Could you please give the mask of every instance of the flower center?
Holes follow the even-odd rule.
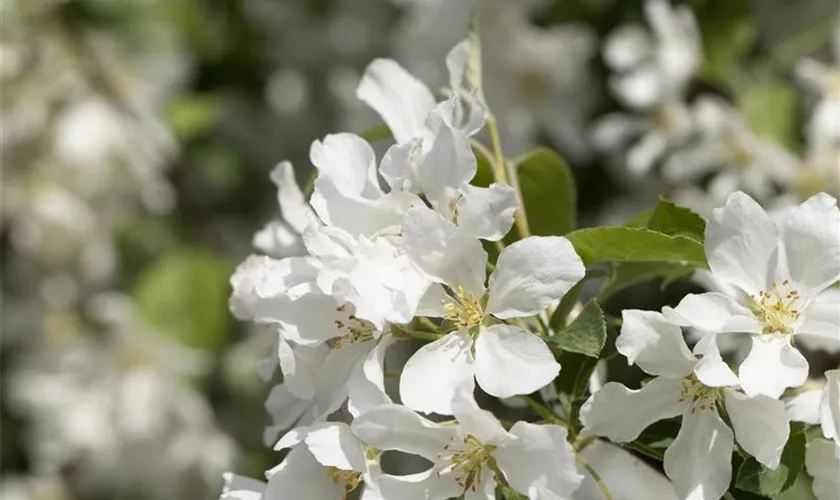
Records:
[[[756,318],[763,326],[763,333],[768,334],[780,333],[785,334],[791,334],[793,325],[799,318],[800,312],[794,307],[800,297],[798,291],[793,289],[786,290],[789,284],[789,280],[783,280],[781,290],[777,283],[773,283],[772,292],[759,292],[759,297],[751,296],[749,305]]]
[[[375,326],[367,320],[359,319],[354,314],[349,314],[346,319],[334,321],[338,334],[334,346],[337,350],[344,345],[372,339],[375,330]],[[345,304],[336,307],[336,311],[343,312],[347,309]]]
[[[684,402],[689,401],[692,406],[692,412],[707,410],[714,410],[720,395],[719,389],[706,386],[701,383],[694,373],[683,379],[680,393],[679,402]]]
[[[472,294],[467,292],[459,285],[456,289],[456,296],[452,302],[443,302],[443,308],[445,313],[444,318],[454,324],[458,329],[467,328],[481,324],[485,316],[479,300],[475,298]]]
[[[455,482],[465,490],[476,491],[476,488],[482,484],[482,477],[484,466],[492,459],[492,453],[497,447],[485,443],[473,435],[467,434],[459,441],[452,438],[453,442],[444,446],[444,451],[437,455],[438,460],[450,463],[437,474],[452,471],[456,471]]]
[[[346,499],[349,493],[358,488],[361,483],[361,474],[357,472],[339,469],[335,467],[328,467],[327,470],[328,475],[334,484],[340,484],[344,487],[341,496],[342,500]]]

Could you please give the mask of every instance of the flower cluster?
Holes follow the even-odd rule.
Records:
[[[230,306],[236,317],[267,326],[276,336],[276,359],[265,364],[267,379],[278,365],[284,380],[273,388],[266,405],[274,421],[265,431],[265,441],[288,453],[262,482],[228,474],[222,499],[336,498],[395,499],[497,498],[568,499],[588,480],[609,499],[623,483],[586,461],[586,451],[603,437],[629,449],[662,456],[665,477],[646,486],[648,496],[717,500],[730,489],[733,459],[775,472],[792,437],[792,419],[821,424],[824,437],[837,441],[840,431],[840,403],[836,370],[819,397],[803,394],[787,402],[783,397],[807,382],[808,366],[795,341],[809,335],[840,342],[840,304],[820,298],[840,279],[840,211],[831,195],[817,194],[776,222],[748,195],[735,191],[707,222],[688,210],[663,201],[645,225],[584,229],[563,235],[530,235],[516,172],[501,154],[497,125],[471,75],[476,63],[472,46],[465,40],[448,52],[449,97],[438,103],[428,88],[393,60],[377,59],[368,66],[356,92],[385,121],[395,141],[380,158],[365,138],[345,132],[313,142],[309,157],[317,172],[308,197],[296,186],[291,163],[282,162],[273,173],[283,217],[260,232],[254,241],[268,256],[249,256],[233,273]],[[621,326],[614,349],[653,378],[637,390],[612,381],[580,389],[593,371],[581,359],[607,357],[605,316],[596,300],[580,304],[583,283],[599,272],[593,262],[633,263],[667,261],[694,269],[708,267],[711,277],[732,293],[692,294],[663,311],[625,310],[613,322]],[[681,54],[658,53],[650,60],[612,52],[623,73],[613,84],[635,106],[667,112],[683,89],[686,73],[663,75],[656,65],[698,50],[689,16],[652,1],[649,13],[660,21],[656,38]],[[640,441],[640,435],[656,421],[681,417],[678,434],[658,448]],[[537,415],[508,421],[478,404],[493,399],[524,401]],[[750,338],[747,358],[731,367],[724,359],[717,341],[728,334]],[[808,447],[808,470],[817,477],[816,490],[825,487],[827,454],[820,440]],[[479,186],[476,151],[495,173],[496,184]],[[415,472],[398,475],[388,453],[398,451]],[[633,96],[643,82],[657,87],[649,96]],[[488,149],[478,140],[485,125],[494,147]],[[684,339],[683,326],[698,338],[691,349]],[[575,371],[572,391],[562,379],[567,370]],[[398,377],[397,402],[387,378]]]

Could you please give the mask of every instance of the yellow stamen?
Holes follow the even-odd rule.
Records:
[[[485,316],[480,302],[471,294],[465,291],[463,287],[459,285],[456,289],[456,296],[453,302],[443,302],[443,308],[445,313],[444,318],[454,324],[456,328],[467,328],[481,324]]]

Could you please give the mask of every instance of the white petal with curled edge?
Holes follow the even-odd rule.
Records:
[[[279,299],[292,287],[315,279],[322,266],[314,259],[306,257],[291,257],[279,260],[268,257],[252,255],[238,265],[230,280],[232,291],[229,304],[232,313],[239,319],[262,322],[264,315],[272,311]]]
[[[476,160],[467,137],[457,130],[449,126],[444,125],[439,128],[429,151],[425,155],[418,171],[418,176],[421,188],[427,200],[448,219],[452,218],[455,205],[460,189],[475,176],[477,168]]]
[[[458,485],[454,479],[454,473],[450,472],[440,473],[434,468],[420,473],[405,475],[395,475],[383,474],[378,477],[377,484],[384,499],[415,500],[445,499],[456,497],[463,493],[464,488]]]
[[[821,389],[813,389],[801,393],[786,401],[786,407],[791,420],[794,421],[804,422],[812,425],[819,424],[820,420],[820,403],[823,393]]]
[[[731,477],[731,456],[733,448],[733,434],[715,410],[702,410],[694,412],[686,410],[679,433],[673,443],[667,449],[664,456],[664,471],[671,480],[679,497],[688,500],[719,500],[728,489]]]
[[[682,388],[682,379],[659,377],[652,380],[639,390],[631,390],[619,383],[609,382],[599,391],[591,396],[584,404],[580,412],[581,421],[590,435],[604,436],[615,442],[627,442],[636,439],[642,431],[654,422],[681,414],[688,403],[680,401],[680,392]]]
[[[416,157],[419,153],[420,139],[416,139],[402,144],[394,144],[387,150],[380,163],[379,172],[393,191],[404,191],[416,186],[416,170],[413,166]]]
[[[293,167],[291,163],[287,161],[282,161],[274,168],[270,174],[270,179],[278,187],[277,199],[281,211],[282,217],[298,234],[302,233],[311,220],[312,214],[304,196],[299,187],[296,180]]]
[[[510,325],[499,324],[482,329],[475,343],[475,373],[476,379],[481,388],[489,394],[502,398],[531,393],[546,386],[558,375],[560,368],[549,348],[541,338],[534,334]]]
[[[412,207],[407,213],[403,223],[403,230],[405,245],[410,258],[425,272],[437,281],[448,285],[454,289],[459,285],[479,299],[484,292],[484,284],[487,255],[478,239],[446,220],[437,213],[424,207]]]
[[[387,334],[381,337],[375,347],[368,353],[367,357],[357,364],[348,381],[348,410],[355,417],[369,409],[385,404],[391,404],[392,401],[386,392],[384,384],[384,364],[386,349],[395,342],[393,335]]]
[[[430,90],[395,61],[388,59],[376,59],[368,65],[357,89],[357,97],[376,111],[391,130],[397,143],[404,143],[421,136],[427,115],[436,103]]]
[[[487,443],[498,444],[509,438],[508,433],[492,413],[479,407],[474,398],[474,388],[469,384],[457,390],[452,405],[454,415],[460,426],[462,433],[472,435]]]
[[[453,94],[460,94],[468,66],[468,62],[471,49],[469,39],[464,39],[455,45],[448,53],[446,57],[446,64],[448,71],[450,90]]]
[[[778,399],[787,387],[799,387],[806,381],[808,373],[808,362],[800,352],[792,346],[788,336],[768,335],[753,335],[752,340],[752,347],[747,357],[741,364],[739,370],[739,379],[744,392],[751,396],[762,394]]]
[[[316,373],[315,384],[315,408],[317,416],[323,418],[339,409],[348,396],[348,381],[357,365],[363,361],[368,353],[375,345],[374,339],[343,345],[330,351],[325,358],[320,368]]]
[[[466,330],[461,330],[447,335],[422,347],[412,355],[404,367],[400,379],[400,394],[403,404],[412,409],[428,413],[432,412],[444,415],[452,415],[452,402],[457,390],[465,384],[473,383],[475,371],[474,362],[470,350],[472,342]]]
[[[567,430],[559,425],[540,425],[519,421],[510,429],[510,435],[520,438],[495,450],[494,456],[505,477],[512,487],[518,491],[527,494],[530,500],[562,500],[569,498],[569,494],[578,488],[584,477],[576,470],[574,453],[570,445],[566,440]]]
[[[376,159],[374,149],[362,138],[354,134],[345,133],[327,135],[322,142],[316,140],[312,144],[310,150],[310,159],[313,165],[317,168],[319,173],[318,177],[332,181],[342,195],[357,198],[375,199],[381,197],[383,193],[378,183],[376,169]]]
[[[263,498],[270,499],[292,498],[302,500],[323,500],[340,499],[344,484],[332,482],[326,468],[315,459],[305,446],[300,445],[292,450],[279,466],[272,470],[273,474],[269,477]]]
[[[412,193],[402,192],[393,192],[372,200],[348,196],[342,193],[341,189],[335,181],[331,179],[319,177],[316,181],[311,200],[311,205],[320,218],[327,224],[337,227],[356,237],[361,236],[372,236],[384,229],[397,226],[400,222],[405,211],[412,205],[420,201]]]
[[[719,278],[740,288],[749,295],[757,295],[760,291],[767,290],[775,278],[778,256],[779,241],[777,227],[766,212],[751,198],[742,192],[738,191],[730,195],[723,207],[715,209],[706,227],[705,236],[706,255],[712,272]]]
[[[223,473],[224,484],[221,495],[219,500],[261,500],[267,483],[228,472]]]
[[[265,403],[265,407],[267,411],[272,417],[272,425],[267,427],[264,431],[263,437],[266,445],[270,446],[274,444],[280,431],[291,427],[312,405],[311,401],[298,398],[292,394],[284,384],[280,384],[273,387]]]
[[[531,236],[506,247],[499,255],[495,269],[489,279],[489,298],[486,311],[502,319],[529,316],[535,314],[550,304],[554,300],[562,298],[568,290],[584,277],[585,271],[583,264],[572,245],[566,238]]]
[[[780,463],[781,455],[789,436],[789,427],[790,419],[785,407],[784,402],[762,395],[751,397],[727,388],[725,392],[725,403],[732,425],[737,442],[751,455],[764,465],[775,470]]]
[[[488,188],[484,188],[467,185],[463,186],[456,205],[458,216],[458,225],[478,238],[493,241],[501,240],[510,230],[514,221],[514,213],[519,206],[516,190],[509,186],[494,183]]]
[[[840,279],[840,210],[835,199],[826,193],[819,193],[808,199],[791,213],[783,228],[782,235],[790,279],[803,297],[812,296]]]
[[[822,430],[824,436],[833,440],[840,445],[840,370],[828,370],[825,374],[827,380],[820,403],[820,422]]]
[[[663,307],[663,314],[670,322],[683,326],[691,326],[706,332],[720,333],[735,332],[761,333],[762,327],[750,310],[734,301],[732,298],[720,293],[709,292],[707,293],[686,295],[675,308]]]
[[[840,456],[835,451],[836,446],[833,442],[822,439],[815,439],[808,444],[806,451],[806,467],[808,472],[814,479],[812,489],[818,500],[837,500],[837,491],[840,491]]]
[[[635,310],[624,310],[622,314],[622,320],[621,332],[616,341],[616,349],[627,358],[628,364],[636,364],[647,373],[656,376],[664,375],[681,378],[691,373],[698,362],[685,343],[680,327],[669,322],[659,313],[653,311]]]
[[[797,343],[801,342],[806,347],[810,349],[821,349],[833,353],[840,351],[840,290],[830,287],[817,295],[801,313],[801,323],[796,327]]]
[[[695,367],[694,372],[700,382],[705,385],[711,387],[726,387],[738,385],[739,381],[737,376],[727,364],[723,361],[716,341],[712,337],[701,352],[702,358]]]
[[[322,465],[335,467],[342,470],[353,470],[359,472],[365,470],[365,460],[364,445],[353,433],[349,425],[339,422],[327,422],[313,427],[307,434],[304,441],[312,454]]]
[[[352,422],[351,427],[355,435],[367,444],[382,450],[395,450],[418,455],[432,461],[437,460],[437,454],[443,451],[445,445],[457,437],[457,429],[453,426],[445,426],[429,421],[408,408],[397,405],[383,405],[361,415]]]
[[[285,339],[281,333],[278,337],[277,356],[285,384],[290,392],[301,399],[312,399],[314,395],[314,387],[315,373],[322,363],[324,358],[330,350],[327,345],[307,346],[301,345],[292,347]]]

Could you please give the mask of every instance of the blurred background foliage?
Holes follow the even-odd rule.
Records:
[[[308,144],[334,131],[361,132],[377,124],[375,116],[354,99],[355,86],[366,64],[376,57],[401,57],[401,43],[425,44],[441,68],[447,47],[435,48],[435,27],[417,28],[419,11],[432,0],[99,0],[5,0],[0,8],[0,77],[2,81],[0,132],[3,173],[2,282],[3,312],[0,474],[3,499],[67,499],[216,498],[224,469],[258,477],[278,459],[261,441],[261,428],[269,421],[263,405],[268,388],[255,373],[259,359],[270,355],[271,344],[227,312],[228,279],[235,265],[252,251],[252,235],[277,213],[275,189],[267,174],[279,160],[292,160],[301,185],[309,178]],[[804,56],[831,61],[830,40],[840,8],[835,0],[690,0],[703,35],[704,61],[688,92],[713,92],[735,103],[754,132],[801,154],[808,98],[795,84],[791,68]],[[627,183],[597,154],[579,156],[538,129],[535,142],[565,152],[579,185],[578,210],[582,225],[603,221],[616,199],[631,197],[638,202],[617,210],[625,220],[655,200],[660,186],[640,190],[638,181]],[[625,22],[644,23],[642,2],[610,0],[521,1],[529,24],[543,28],[573,23],[586,26],[600,39]],[[662,292],[656,282],[615,296],[607,306],[613,312],[625,307],[655,308],[678,298],[690,285],[679,283]],[[592,74],[588,120],[621,107],[602,84],[608,71],[597,54],[584,68]],[[108,427],[143,414],[142,429],[171,412],[167,431],[128,438]],[[65,442],[79,437],[87,424],[97,444]],[[89,396],[95,408],[108,407],[105,417],[79,407]],[[490,25],[482,33],[487,51],[498,34]],[[108,406],[119,394],[133,401]],[[140,380],[138,366],[152,367]],[[128,441],[125,450],[110,441]]]

